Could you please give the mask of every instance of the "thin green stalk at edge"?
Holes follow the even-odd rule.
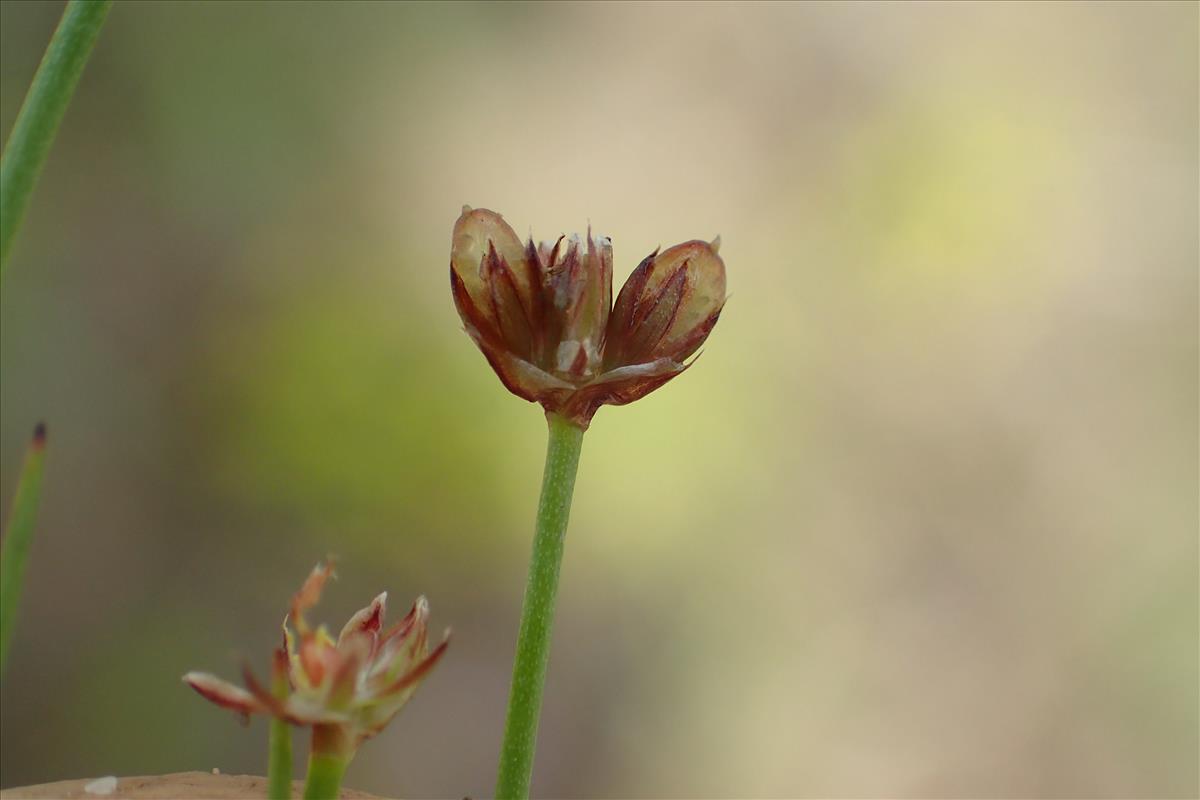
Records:
[[[22,590],[23,578],[33,537],[43,478],[46,433],[44,425],[38,424],[26,455],[0,553],[0,675],[6,663]]]
[[[45,53],[17,117],[0,161],[0,283],[3,279],[11,245],[66,108],[113,0],[70,0]]]
[[[568,521],[584,431],[559,415],[548,414],[549,438],[530,567],[523,608],[495,795],[498,800],[523,800],[529,793],[543,689],[547,666],[556,595]]]

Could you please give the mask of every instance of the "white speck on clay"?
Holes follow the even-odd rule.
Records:
[[[106,776],[92,781],[84,786],[85,793],[92,795],[106,796],[111,794],[116,790],[118,783],[118,779],[114,776]]]

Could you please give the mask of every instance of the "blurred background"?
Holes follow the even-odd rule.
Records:
[[[618,282],[656,245],[721,234],[732,298],[696,369],[633,406],[601,409],[586,440],[566,558],[533,790],[554,797],[1196,797],[1198,787],[1197,308],[1197,6],[1193,4],[341,4],[117,2],[87,69],[16,243],[3,295],[0,486],[7,509],[28,435],[41,418],[50,426],[49,480],[13,655],[3,684],[3,786],[78,777],[200,770],[263,772],[265,723],[243,727],[179,683],[190,668],[235,676],[241,655],[264,669],[289,597],[318,558],[336,552],[340,574],[317,614],[334,625],[386,587],[398,615],[419,592],[431,598],[434,628],[454,627],[451,653],[389,730],[362,750],[347,779],[352,787],[405,798],[491,794],[544,449],[542,412],[506,393],[460,327],[446,279],[451,227],[463,203],[495,209],[540,239],[593,227],[614,237]],[[60,3],[0,3],[1,128],[7,132],[61,10]]]

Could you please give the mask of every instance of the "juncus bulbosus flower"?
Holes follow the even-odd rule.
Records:
[[[272,684],[284,688],[278,695],[261,684],[247,665],[243,670],[244,689],[207,673],[191,672],[183,680],[210,701],[244,715],[263,713],[299,726],[314,726],[313,752],[322,751],[349,760],[361,742],[381,731],[406,703],[418,685],[446,651],[448,639],[429,651],[427,635],[428,603],[420,596],[405,617],[385,631],[386,592],[350,618],[335,641],[324,625],[312,628],[304,613],[316,605],[325,584],[333,573],[329,562],[316,566],[291,602],[291,610],[283,625],[283,644],[273,653]]]
[[[528,579],[522,611],[495,793],[500,800],[522,800],[529,797],[542,694],[548,662],[553,616],[565,536],[584,432],[601,404],[622,405],[641,398],[685,370],[717,322],[726,299],[725,266],[718,252],[720,242],[690,241],[650,254],[636,267],[613,303],[611,240],[591,233],[535,245],[531,237],[524,244],[498,213],[465,206],[453,229],[450,270],[453,299],[465,327],[505,386],[516,395],[545,407],[549,437]]]
[[[531,238],[525,245],[497,212],[465,206],[453,229],[450,276],[455,303],[466,328],[506,387],[513,393],[567,419],[584,430],[601,404],[623,405],[644,396],[682,372],[715,325],[725,301],[725,266],[718,253],[719,238],[713,242],[689,241],[649,255],[636,268],[612,303],[612,244],[606,236],[564,237],[535,246]]]

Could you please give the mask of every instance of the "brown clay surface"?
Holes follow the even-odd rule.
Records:
[[[106,795],[85,792],[84,788],[96,778],[88,778],[6,789],[0,792],[0,800],[76,800],[247,800],[266,798],[266,780],[259,776],[214,774],[202,772],[184,772],[164,775],[125,777],[119,777],[115,791]],[[343,788],[339,797],[354,800],[379,800],[378,796]],[[302,797],[302,783],[296,781],[292,797]]]

